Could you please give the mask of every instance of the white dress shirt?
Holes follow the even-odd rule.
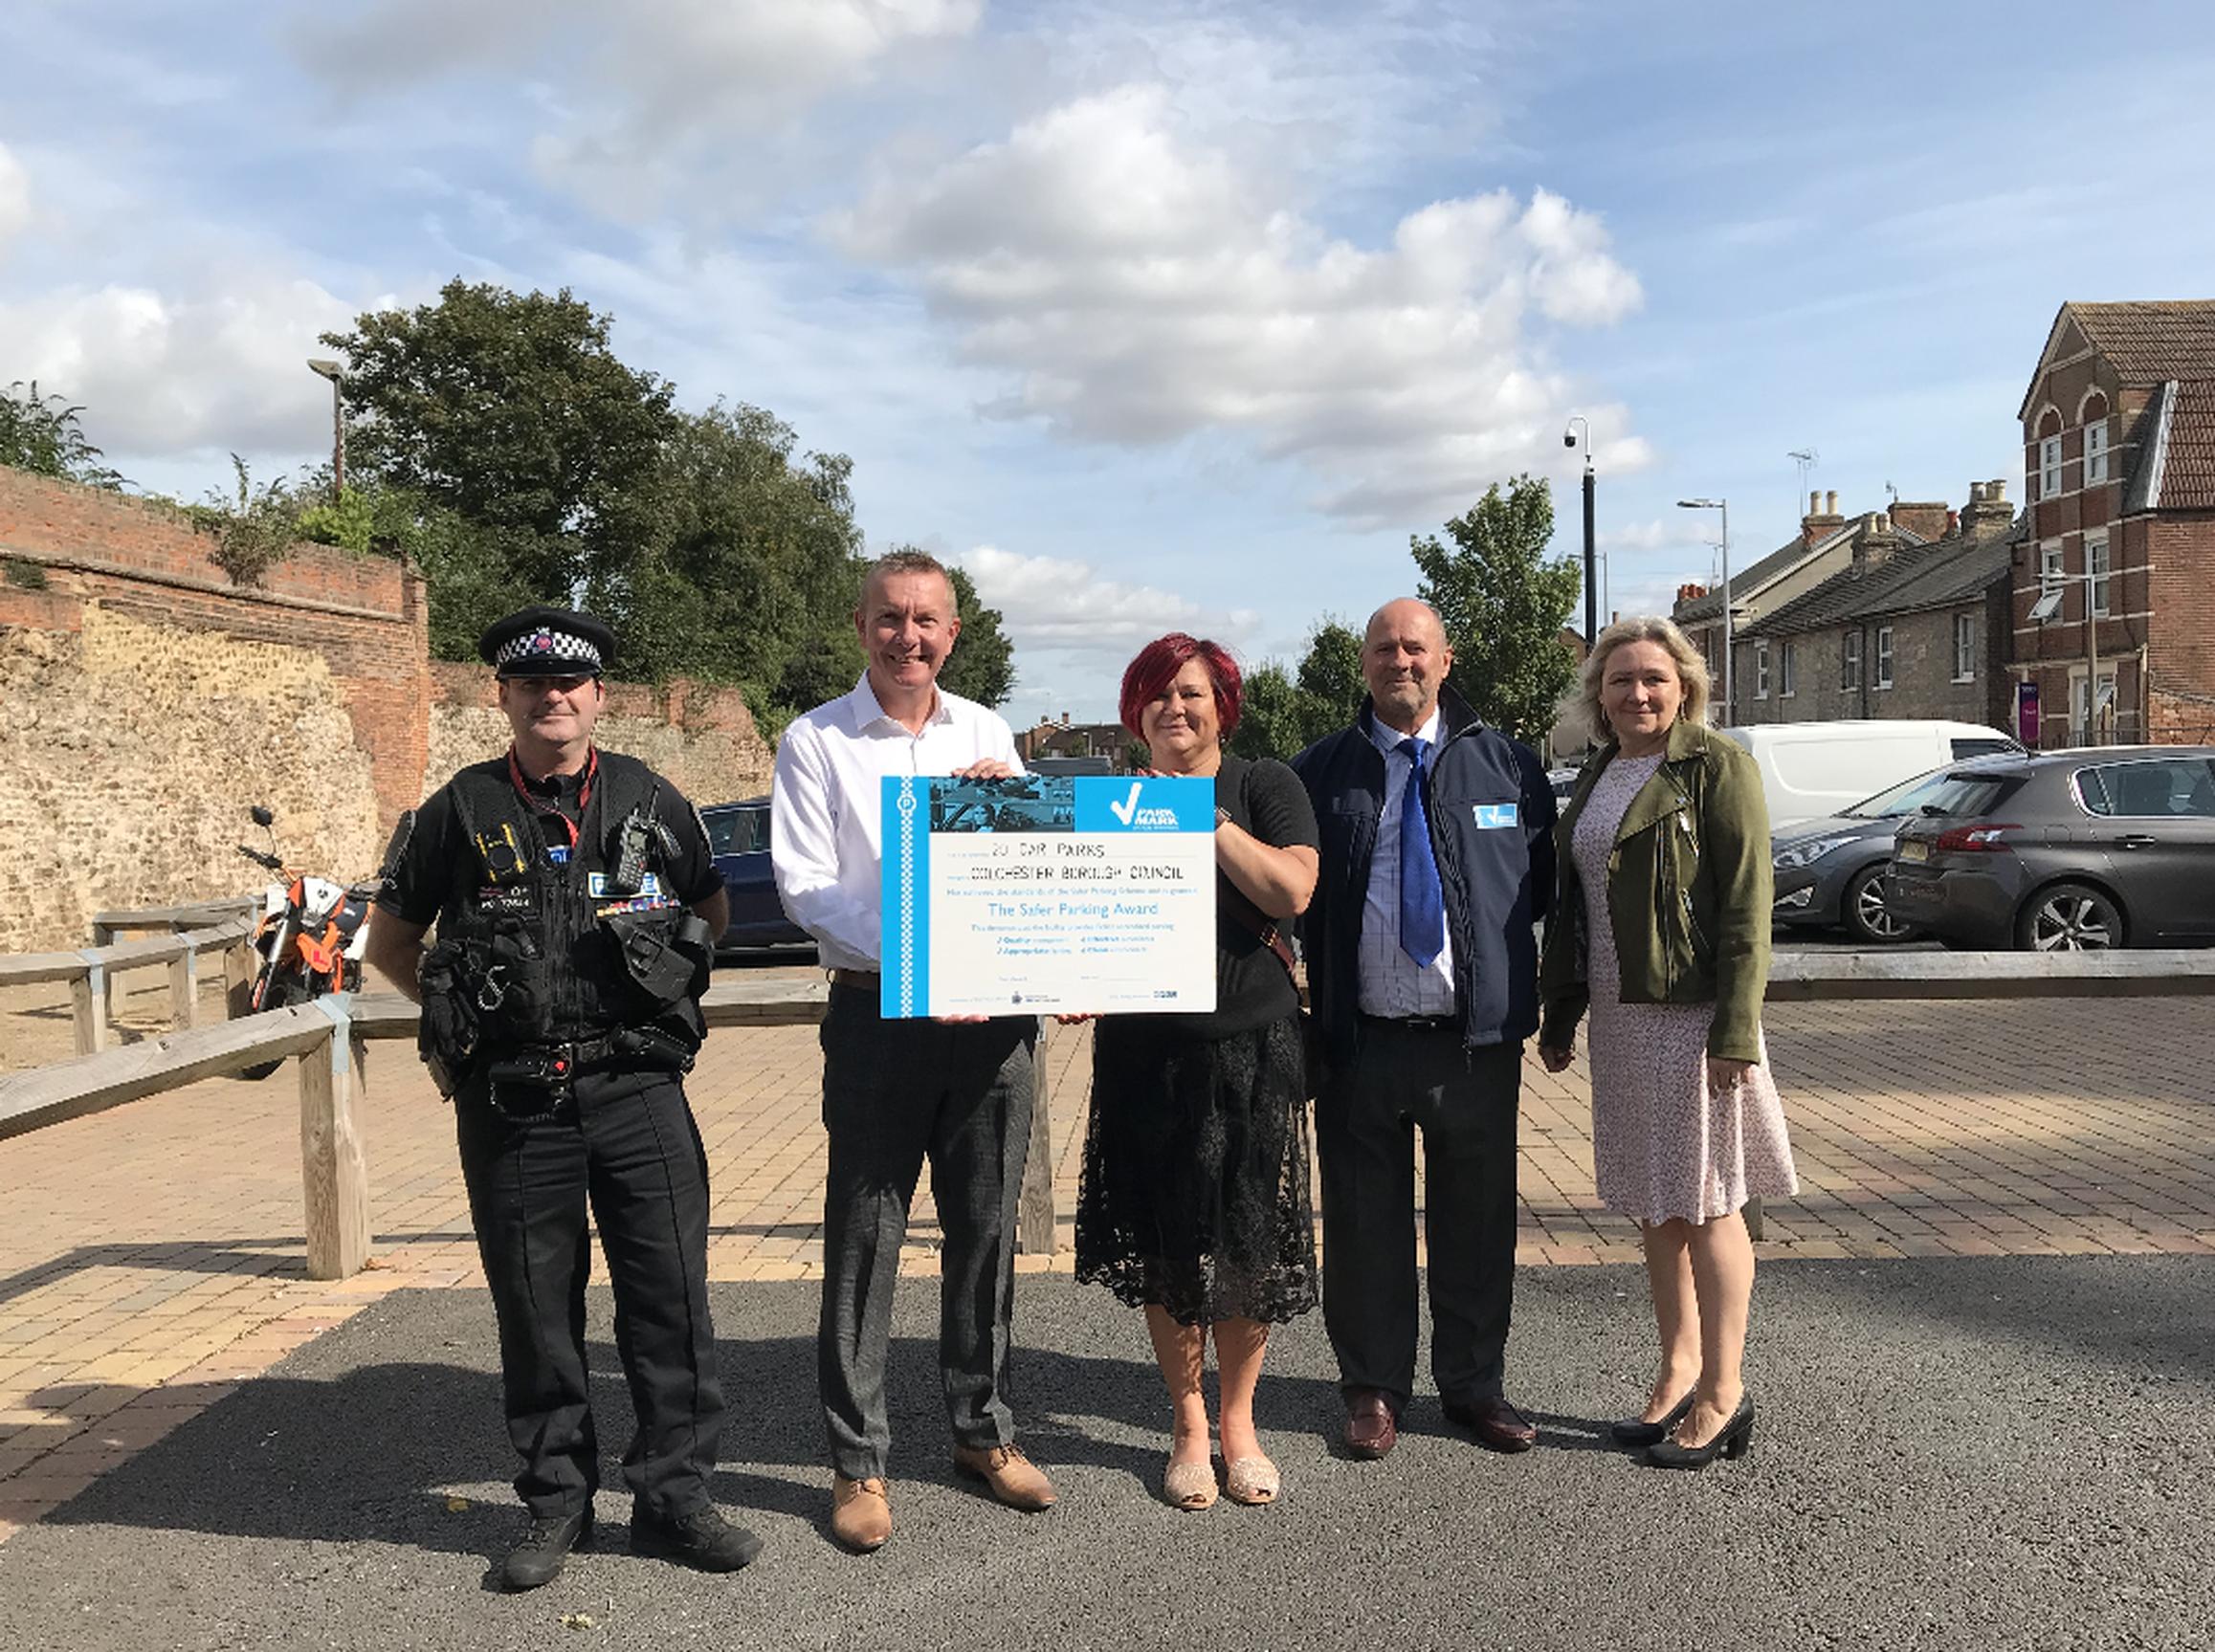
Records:
[[[823,967],[874,971],[879,969],[881,913],[881,780],[888,776],[944,776],[989,759],[1023,772],[1011,731],[1001,716],[981,705],[939,689],[935,708],[919,735],[884,712],[865,673],[852,694],[812,710],[787,726],[778,746],[772,795],[771,860],[776,887],[786,914],[816,939]]]
[[[1412,758],[1398,749],[1407,737],[1373,717],[1368,736],[1384,756],[1385,785],[1363,906],[1358,959],[1358,1007],[1362,1013],[1388,1018],[1450,1016],[1455,1012],[1455,988],[1450,937],[1429,966],[1418,965],[1400,944],[1400,826],[1403,802],[1412,770]],[[1434,764],[1443,723],[1436,707],[1416,736],[1428,742]]]

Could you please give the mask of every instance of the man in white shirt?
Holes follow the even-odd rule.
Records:
[[[880,1016],[881,781],[886,776],[1007,777],[1021,771],[1008,725],[991,710],[938,689],[937,677],[961,630],[954,591],[943,565],[918,551],[883,557],[866,576],[855,619],[868,666],[854,691],[794,720],[779,742],[773,792],[772,866],[785,911],[814,936],[832,983],[823,1029],[825,1121],[829,1142],[818,1372],[834,1470],[831,1531],[851,1550],[877,1549],[892,1532],[885,1467],[891,1442],[883,1389],[893,1292],[913,1195],[926,1156],[942,1232],[941,1363],[957,1470],[983,1483],[1001,1503],[1033,1512],[1055,1501],[1050,1480],[1019,1451],[1004,1393],[1012,1301],[1012,1234],[1030,1126],[1036,1019],[894,1020]]]

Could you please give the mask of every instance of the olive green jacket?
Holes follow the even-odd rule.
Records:
[[[1761,1010],[1768,973],[1773,883],[1766,810],[1759,769],[1745,749],[1707,726],[1680,719],[1671,728],[1665,760],[1625,811],[1610,857],[1606,903],[1620,966],[1622,1002],[1641,1003],[1715,1003],[1708,1046],[1711,1057],[1761,1060]],[[1617,750],[1611,742],[1590,760],[1557,827],[1557,886],[1540,960],[1541,1046],[1566,1049],[1589,1002],[1586,907],[1570,844],[1588,795]]]

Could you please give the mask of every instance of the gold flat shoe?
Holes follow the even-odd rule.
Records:
[[[1275,1465],[1265,1456],[1247,1456],[1231,1460],[1227,1468],[1225,1493],[1234,1502],[1247,1506],[1263,1506],[1274,1502],[1280,1492],[1280,1477]]]
[[[1210,1508],[1217,1500],[1217,1482],[1212,1465],[1208,1463],[1182,1463],[1171,1461],[1165,1470],[1163,1483],[1163,1495],[1165,1502],[1181,1510],[1197,1511]]]

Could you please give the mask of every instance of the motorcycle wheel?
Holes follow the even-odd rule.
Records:
[[[310,996],[306,982],[295,971],[272,981],[264,1010],[279,1008],[306,1002]],[[252,1063],[240,1068],[240,1077],[257,1082],[268,1077],[283,1065],[286,1058],[280,1057],[272,1060]]]

